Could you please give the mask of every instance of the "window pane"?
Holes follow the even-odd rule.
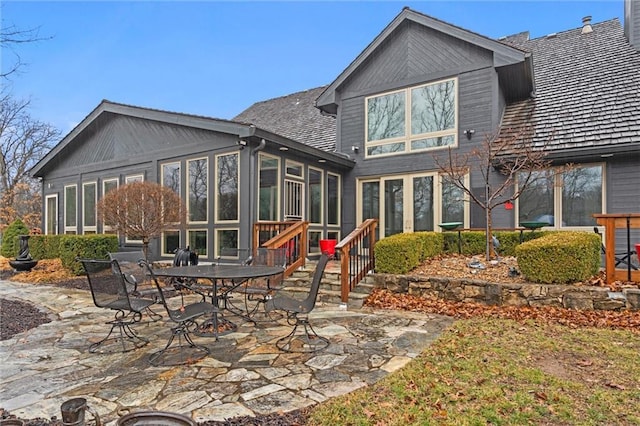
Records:
[[[55,235],[58,233],[57,228],[57,196],[47,196],[46,199],[46,226],[45,233],[48,235]]]
[[[433,211],[433,178],[428,176],[413,178],[413,188],[414,206],[413,210],[414,218],[414,231],[432,231],[434,222]]]
[[[226,221],[234,221],[238,220],[238,191],[239,187],[238,174],[238,154],[233,154],[229,155],[217,156],[217,179],[218,195],[217,206],[218,204],[217,220]]]
[[[399,92],[367,99],[367,141],[375,141],[404,136],[405,134],[405,92]]]
[[[278,158],[265,157],[267,156],[260,156],[259,189],[259,220],[277,220],[278,205],[279,201],[278,193],[278,186],[279,178],[278,174],[279,162]]]
[[[195,160],[189,161],[188,172],[189,170],[189,221],[194,222],[207,220],[207,188],[208,184],[207,179],[207,159],[199,159]]]
[[[531,178],[529,183],[518,199],[519,218],[519,222],[532,221],[539,221],[548,223],[554,226],[554,187],[553,183],[554,179],[552,173],[544,171],[532,173]],[[525,178],[521,175],[518,180],[521,181]]]
[[[83,223],[85,227],[96,227],[96,186],[95,182],[90,184],[83,184]]]
[[[311,223],[322,223],[322,172],[314,169],[309,169],[309,206],[310,210],[309,215],[309,219]]]
[[[180,163],[173,163],[169,164],[162,164],[162,186],[172,189],[175,193],[180,194]]]
[[[405,142],[399,142],[397,143],[387,144],[367,147],[367,155],[378,155],[391,153],[402,152],[405,150]]]
[[[454,129],[455,123],[455,84],[453,80],[438,83],[416,88],[411,90],[411,131],[412,135],[434,132],[445,130]]]
[[[164,243],[163,246],[164,251],[163,254],[168,255],[174,254],[175,251],[179,248],[180,242],[180,236],[179,231],[165,231],[163,234]]]
[[[379,182],[364,182],[362,185],[362,220],[372,218],[379,219]]]
[[[65,187],[65,227],[77,227],[77,190],[76,186]]]
[[[317,231],[311,231],[309,232],[308,241],[309,248],[308,249],[308,253],[320,253],[319,241],[321,238],[321,232]]]
[[[190,250],[196,252],[200,256],[207,256],[207,230],[196,230],[194,231],[189,231],[188,236],[189,242],[189,246]]]
[[[302,177],[303,177],[303,168],[301,164],[288,161],[286,163],[286,174],[291,176]]]
[[[385,236],[389,236],[395,234],[403,232],[404,206],[404,179],[394,179],[384,181],[385,199],[385,213],[384,222]]]
[[[231,230],[217,230],[217,252],[219,256],[222,253],[223,249],[238,249],[238,230],[235,229]]]
[[[416,140],[411,142],[411,150],[416,150],[432,148],[437,147],[447,146],[451,146],[455,144],[455,135],[446,135],[448,136],[443,136]]]
[[[562,186],[562,222],[563,226],[595,226],[596,222],[592,215],[602,211],[602,166],[595,166],[593,167],[581,167],[570,170],[562,174],[563,185]]]
[[[464,222],[464,196],[463,191],[450,182],[445,178],[442,183],[442,223],[453,222]]]
[[[327,202],[328,214],[328,225],[339,225],[339,208],[340,210],[339,193],[340,190],[339,185],[339,176],[328,174],[328,198]]]

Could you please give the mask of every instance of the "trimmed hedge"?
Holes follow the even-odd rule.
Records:
[[[375,246],[376,266],[376,272],[381,273],[400,274],[404,274],[413,269],[422,262],[425,258],[435,256],[442,253],[443,242],[443,238],[442,234],[431,232],[420,232],[416,233],[403,233],[394,235],[383,239],[377,242]]]
[[[36,260],[60,258],[60,239],[66,235],[31,235],[29,242],[30,255]]]
[[[59,249],[61,262],[64,267],[76,275],[80,275],[84,273],[83,269],[81,264],[74,259],[79,258],[107,259],[109,252],[118,252],[118,239],[116,235],[99,235],[62,235],[60,239]]]
[[[586,280],[598,272],[600,264],[600,247],[601,241],[599,236],[593,233],[583,232],[555,232],[521,244],[515,249],[519,267],[524,276],[531,281],[548,284],[563,284]]]
[[[29,235],[29,230],[25,224],[19,219],[15,219],[5,230],[3,234],[2,245],[0,249],[0,254],[7,258],[15,258],[19,254],[20,246],[18,237],[21,235]]]

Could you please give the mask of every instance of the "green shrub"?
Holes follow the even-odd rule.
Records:
[[[468,255],[485,254],[485,233],[482,231],[463,231],[460,233],[461,247],[461,251],[463,255]],[[444,235],[444,253],[458,253],[458,231],[449,231],[441,233]]]
[[[17,219],[9,225],[5,230],[3,234],[2,245],[0,249],[0,254],[7,258],[15,258],[19,253],[20,246],[18,237],[21,235],[29,235],[29,230],[26,226],[20,219]]]
[[[426,232],[417,232],[413,234],[419,239],[421,244],[422,248],[419,261],[421,262],[426,259],[439,255],[443,253],[444,245],[444,234],[431,231],[430,232],[424,231]]]
[[[533,240],[523,243],[516,247],[516,255],[518,259],[518,264],[521,271],[527,279],[536,282],[549,284],[553,283],[562,284],[586,280],[598,272],[600,261],[600,237],[594,233],[582,232],[554,232]]]
[[[65,235],[32,235],[29,241],[30,254],[36,260],[60,258],[60,240]]]
[[[401,233],[385,238],[377,242],[375,246],[375,257],[376,255],[375,269],[377,273],[405,274],[417,266],[420,262],[420,258],[423,252],[424,248],[421,238],[411,233]]]
[[[82,266],[76,259],[77,258],[108,259],[108,252],[114,252],[118,251],[118,240],[116,235],[99,235],[67,235],[61,236],[59,248],[61,261],[63,266],[76,275],[80,275],[84,273]]]
[[[521,235],[519,231],[497,231],[493,233],[498,240],[500,244],[498,251],[500,256],[516,256],[516,247],[521,244]],[[524,242],[539,238],[550,233],[559,231],[538,231],[532,232],[526,231],[522,233],[522,242]]]

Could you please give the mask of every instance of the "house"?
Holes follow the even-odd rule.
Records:
[[[405,7],[347,68],[328,85],[254,104],[230,121],[103,101],[31,170],[42,181],[45,233],[90,233],[109,232],[96,216],[95,202],[109,189],[136,180],[151,180],[174,188],[185,200],[189,211],[186,225],[164,234],[151,251],[159,258],[172,256],[173,249],[189,245],[208,261],[218,257],[223,247],[251,247],[254,222],[301,220],[309,222],[307,254],[317,253],[320,238],[342,239],[367,218],[379,218],[378,234],[382,238],[400,232],[438,230],[441,222],[461,222],[465,228],[484,227],[484,213],[439,174],[433,155],[470,152],[481,144],[485,135],[526,125],[531,131],[531,143],[548,143],[548,158],[556,166],[572,163],[571,169],[538,181],[515,204],[515,210],[495,210],[495,226],[515,227],[525,220],[547,221],[552,229],[593,229],[593,213],[640,211],[640,2],[625,0],[625,26],[616,19],[594,24],[587,17],[579,27],[531,40],[526,32],[495,40]],[[474,192],[482,195],[485,181],[473,173],[465,178]],[[498,171],[493,171],[492,182],[503,179]],[[121,236],[123,246],[137,244]]]

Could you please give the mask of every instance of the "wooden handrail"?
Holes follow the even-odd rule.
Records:
[[[307,231],[309,226],[309,222],[303,221],[287,221],[285,222],[258,222],[254,224],[253,248],[252,252],[255,252],[258,247],[271,248],[286,248],[287,265],[284,273],[285,277],[290,276],[296,269],[305,265],[306,258],[307,236]],[[261,233],[265,233],[271,237],[266,241],[262,242],[260,236]]]
[[[336,250],[339,254],[341,271],[341,299],[343,303],[347,303],[350,291],[365,277],[367,273],[375,268],[375,251],[377,219],[367,219],[343,239],[336,246]]]

